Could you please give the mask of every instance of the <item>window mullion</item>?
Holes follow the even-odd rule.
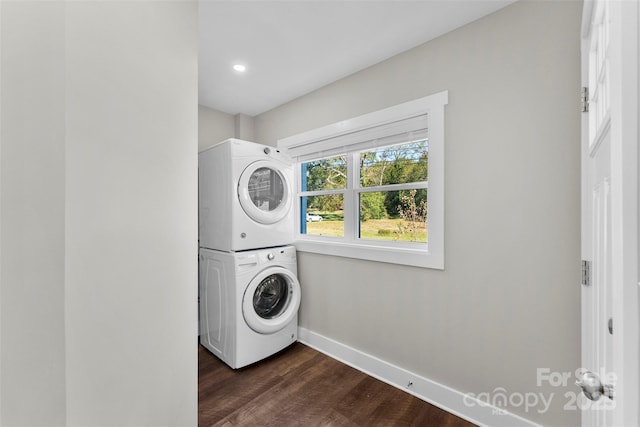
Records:
[[[351,159],[352,170],[351,181],[353,190],[352,195],[354,210],[351,216],[353,221],[353,232],[352,234],[354,241],[358,241],[360,237],[360,194],[361,182],[360,178],[361,174],[360,152],[351,152]]]
[[[345,190],[343,189],[337,189],[335,190],[326,190],[306,191],[300,192],[299,196],[308,196],[306,197],[313,196],[331,195],[338,194],[344,194]]]
[[[357,187],[359,182],[356,178],[359,171],[359,167],[356,160],[357,156],[353,153],[347,153],[347,189],[344,198],[344,232],[345,240],[353,242],[357,239],[358,225],[358,208]]]
[[[359,192],[369,192],[390,191],[394,191],[416,189],[428,189],[428,181],[424,181],[420,182],[414,182],[403,184],[392,184],[362,188]]]

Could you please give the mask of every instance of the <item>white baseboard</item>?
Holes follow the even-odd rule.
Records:
[[[540,427],[533,422],[482,401],[446,386],[420,376],[336,341],[300,327],[298,331],[298,341],[321,352],[358,370],[417,397],[446,411],[480,426],[503,427]]]

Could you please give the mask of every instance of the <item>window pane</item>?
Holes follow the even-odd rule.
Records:
[[[368,187],[392,184],[398,184],[427,181],[428,177],[428,140],[422,140],[377,149],[360,153],[360,179],[362,187]]]
[[[346,188],[347,178],[346,156],[337,156],[331,158],[312,161],[301,164],[302,175],[301,179],[302,185],[302,191],[316,191],[338,189],[342,189]]]
[[[310,196],[300,197],[301,205],[300,232],[303,234],[323,236],[335,236],[344,237],[344,231],[343,194],[333,194],[331,195]]]
[[[366,192],[360,193],[359,202],[359,237],[363,239],[385,240],[426,243],[428,239],[426,226],[427,214],[427,189],[413,189],[409,190],[378,192]]]

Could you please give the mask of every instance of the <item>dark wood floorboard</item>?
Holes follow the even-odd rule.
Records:
[[[265,427],[300,426],[308,427],[313,426],[425,426],[468,427],[472,424],[396,388],[377,380],[300,343],[296,343],[280,353],[256,364],[237,370],[232,370],[203,347],[199,346],[199,426],[261,426]]]

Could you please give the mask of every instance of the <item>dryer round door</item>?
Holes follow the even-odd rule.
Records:
[[[298,278],[290,271],[281,267],[271,267],[262,271],[250,282],[245,291],[242,305],[244,318],[249,327],[259,333],[267,334],[276,332],[288,325],[296,315],[300,306],[301,293]]]
[[[291,207],[291,186],[285,174],[273,162],[262,160],[250,164],[241,174],[238,185],[238,195],[241,206],[247,215],[255,221],[264,224],[272,224],[278,222],[287,215]]]

